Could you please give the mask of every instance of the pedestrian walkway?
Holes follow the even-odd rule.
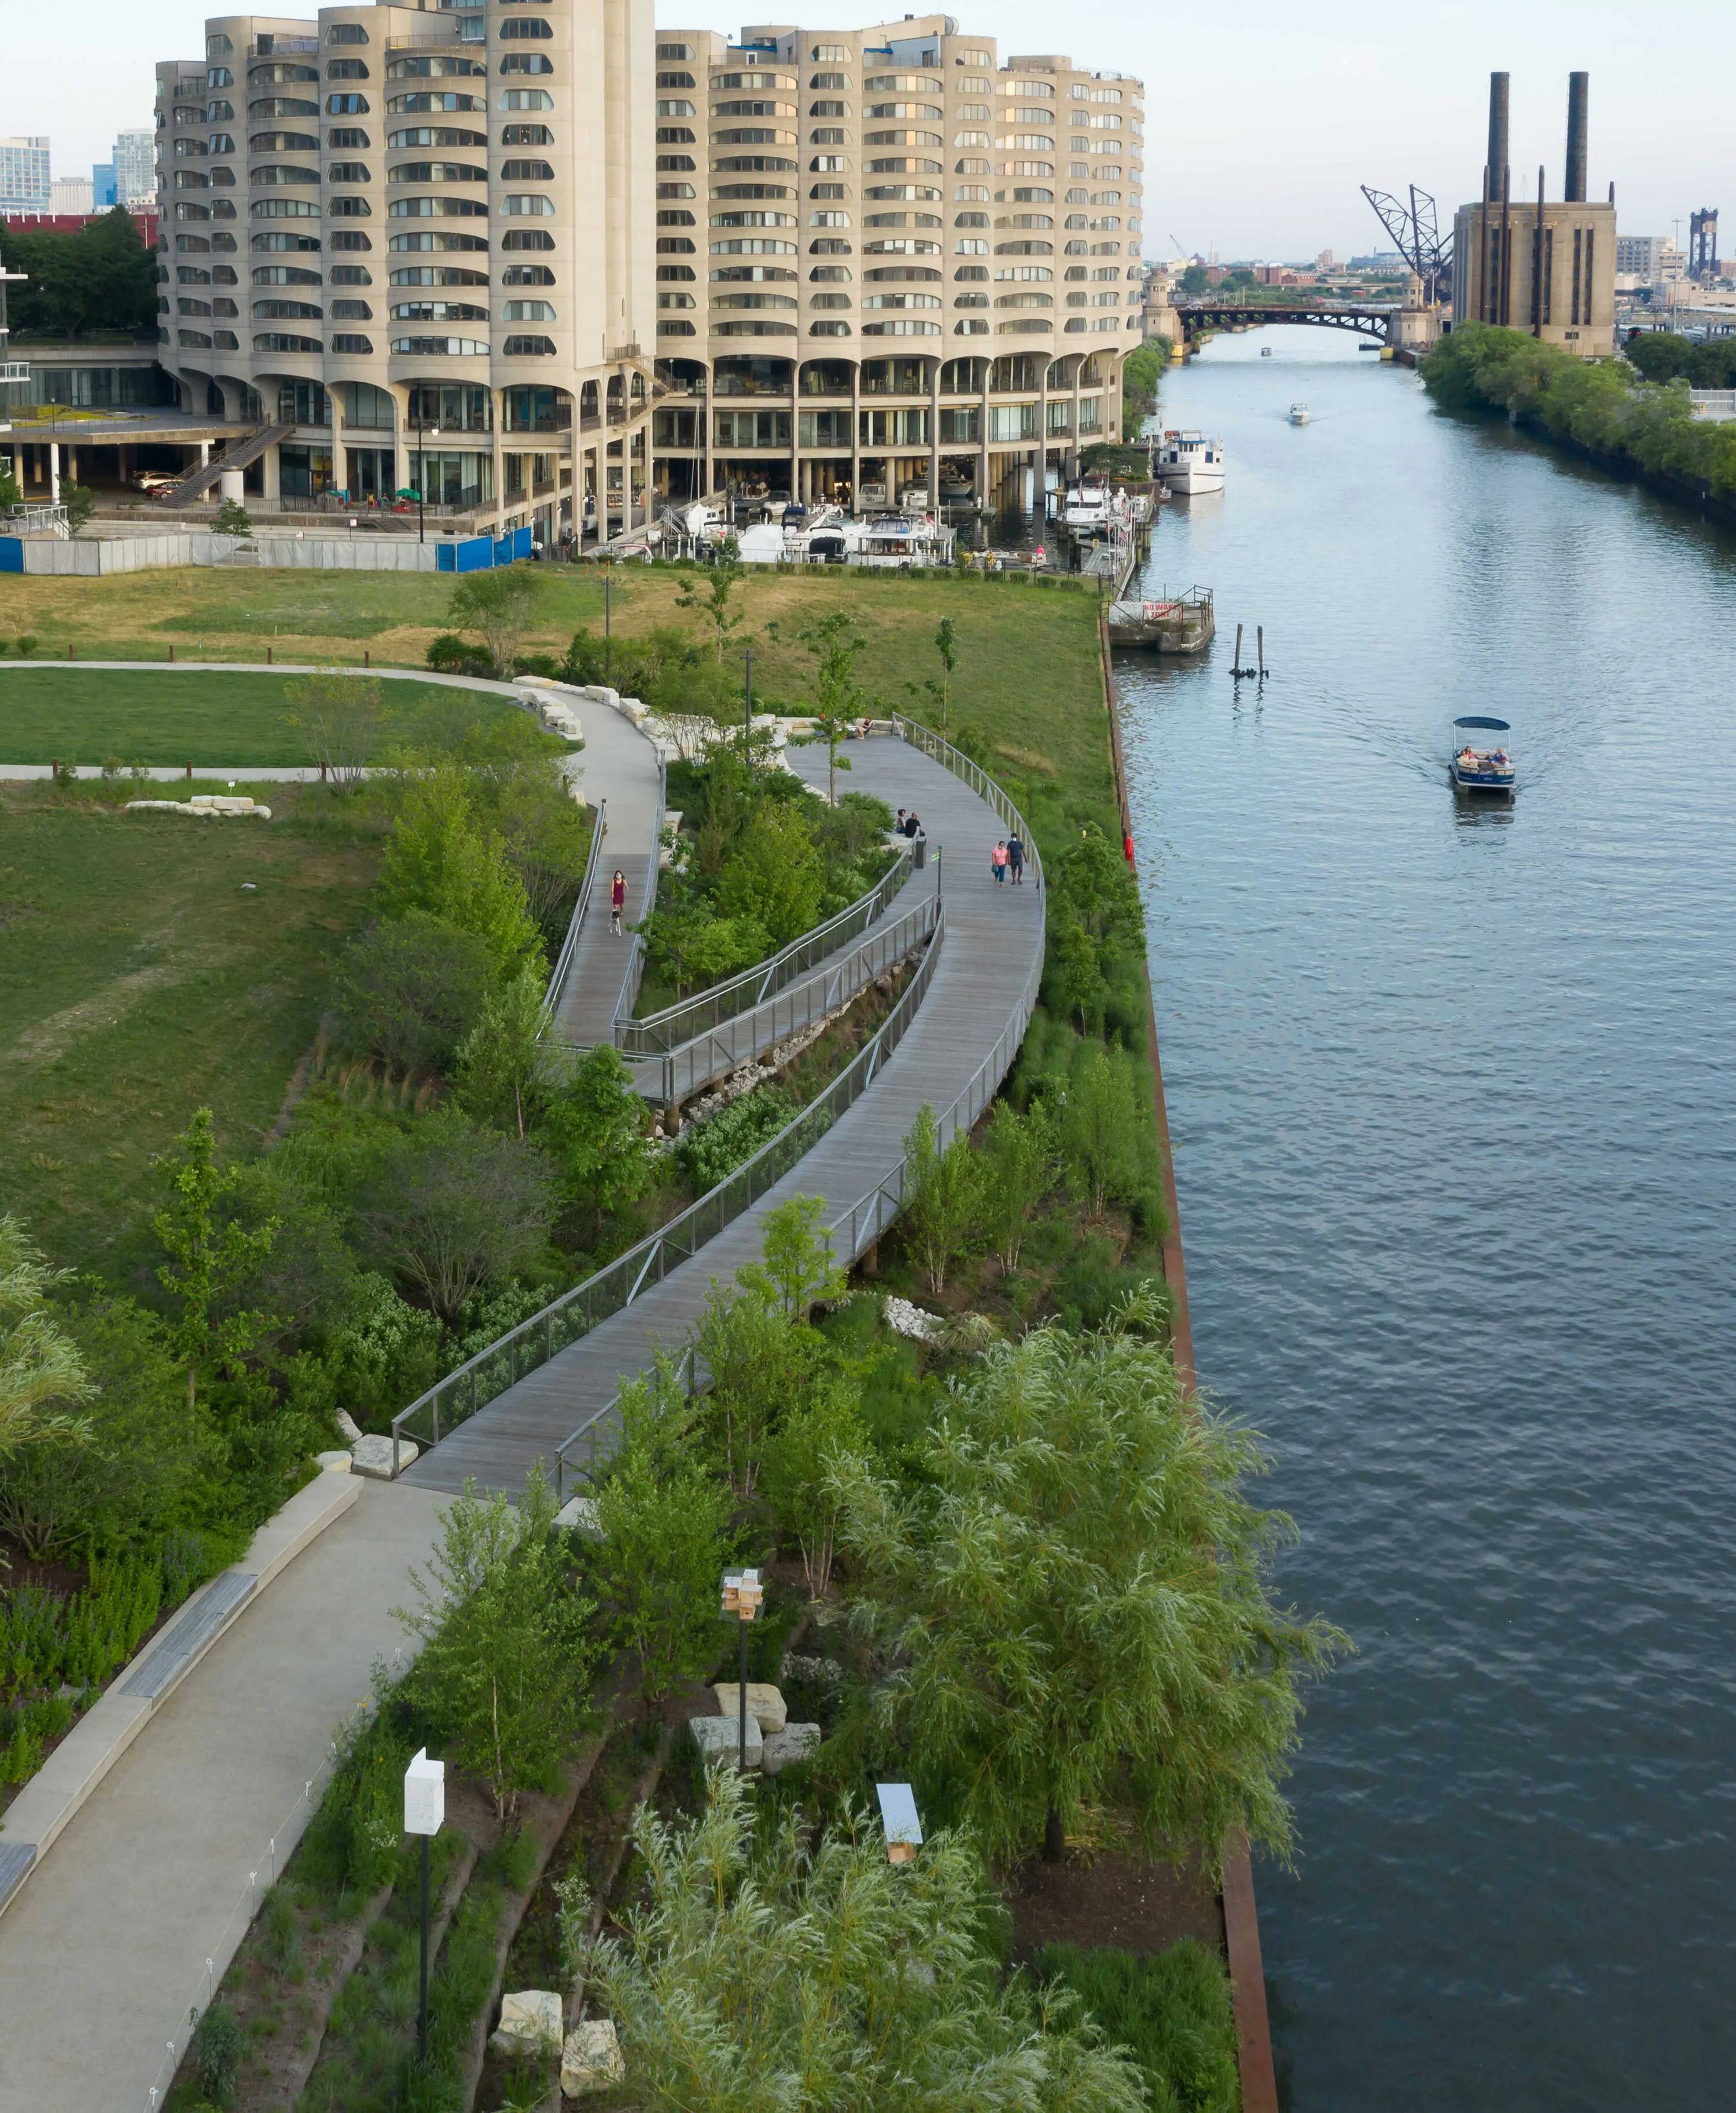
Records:
[[[822,1197],[830,1221],[871,1193],[900,1160],[904,1139],[925,1103],[941,1116],[975,1080],[984,1102],[1012,1057],[1034,998],[1043,946],[1043,897],[1033,869],[1020,889],[994,884],[989,854],[1008,826],[986,800],[945,767],[895,737],[850,744],[850,786],[921,814],[945,903],[945,931],[932,983],[909,1031],[869,1088],[790,1174],[692,1257],[474,1414],[408,1468],[399,1485],[456,1493],[470,1476],[482,1488],[517,1490],[535,1461],[553,1471],[557,1448],[662,1349],[679,1351],[704,1306],[712,1278],[727,1281],[743,1262],[759,1257],[764,1216],[793,1194]],[[812,783],[825,783],[824,751],[800,747],[790,755],[794,769]],[[994,1077],[978,1077],[997,1048],[1003,1053]]]

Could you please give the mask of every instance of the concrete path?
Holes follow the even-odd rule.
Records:
[[[0,1921],[0,2113],[146,2113],[151,2085],[169,2081],[168,2042],[183,2051],[189,2006],[207,2001],[207,1958],[219,1982],[271,1876],[272,1837],[280,1871],[308,1817],[303,1786],[321,1774],[334,1727],[368,1693],[371,1664],[408,1642],[389,1609],[409,1600],[408,1566],[425,1563],[437,1531],[435,1497],[370,1483],[356,1505],[292,1563],[191,1672],[71,1822]]]
[[[742,1263],[759,1256],[763,1216],[793,1194],[822,1196],[832,1213],[850,1208],[897,1164],[906,1134],[925,1102],[942,1113],[978,1071],[1028,989],[1043,947],[1042,896],[1029,875],[1022,888],[994,884],[990,876],[990,850],[1006,828],[986,803],[950,771],[895,737],[852,745],[849,789],[868,791],[922,815],[932,856],[941,851],[946,925],[932,983],[905,1037],[867,1093],[767,1197],[626,1308],[498,1397],[417,1461],[395,1486],[457,1492],[470,1476],[482,1487],[516,1490],[538,1458],[552,1470],[556,1447],[662,1348],[678,1351],[703,1306],[713,1277],[727,1281]],[[824,753],[804,747],[791,758],[809,782],[824,783]]]

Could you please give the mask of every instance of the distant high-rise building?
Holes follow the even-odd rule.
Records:
[[[118,134],[112,149],[115,202],[125,205],[155,205],[157,189],[155,131],[150,130],[132,130]]]
[[[56,215],[80,215],[90,213],[93,209],[93,183],[89,177],[65,177],[54,179],[51,181],[48,211]]]
[[[1719,276],[1717,247],[1717,209],[1712,208],[1693,211],[1690,219],[1689,276],[1695,280],[1714,279]]]
[[[46,136],[0,137],[0,213],[43,213],[49,209],[51,187],[49,140]]]
[[[1633,276],[1646,283],[1656,283],[1662,279],[1664,252],[1670,247],[1670,239],[1663,236],[1642,236],[1622,234],[1616,236],[1615,270],[1620,275]]]
[[[93,210],[100,212],[113,206],[116,202],[116,176],[115,164],[93,164],[92,173]]]

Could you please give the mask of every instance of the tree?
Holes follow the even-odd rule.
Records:
[[[813,730],[808,739],[827,743],[828,753],[828,800],[836,803],[836,778],[838,769],[850,769],[849,760],[838,757],[838,746],[863,715],[864,693],[854,680],[854,660],[868,641],[850,612],[840,609],[798,635],[818,663],[813,679]]]
[[[169,1336],[175,1356],[185,1370],[188,1409],[195,1405],[197,1376],[202,1367],[236,1371],[269,1322],[265,1314],[247,1310],[217,1313],[226,1294],[257,1266],[269,1252],[278,1225],[275,1219],[248,1229],[226,1216],[221,1207],[245,1180],[243,1168],[233,1162],[220,1169],[216,1161],[212,1111],[205,1107],[197,1110],[187,1130],[177,1139],[178,1156],[162,1155],[155,1163],[165,1169],[171,1193],[167,1206],[153,1216],[153,1225],[170,1259],[157,1269],[158,1280],[181,1304]]]
[[[289,685],[286,692],[289,723],[302,738],[310,760],[320,765],[323,775],[339,790],[349,791],[359,783],[380,746],[384,729],[381,686],[377,680],[335,672],[317,673]],[[227,501],[215,525],[215,532],[246,536],[252,532],[246,514],[232,502]],[[224,525],[225,513],[238,518],[241,526]]]
[[[767,1214],[762,1230],[762,1262],[744,1265],[737,1272],[737,1282],[792,1321],[806,1321],[814,1306],[841,1298],[847,1287],[847,1273],[836,1262],[830,1231],[820,1223],[826,1207],[822,1198],[797,1195]]]
[[[1023,1115],[1007,1101],[997,1102],[984,1135],[982,1163],[985,1223],[1005,1269],[1014,1269],[1036,1210],[1055,1186],[1061,1169],[1057,1123],[1046,1103],[1038,1100]]]
[[[644,1893],[622,1918],[622,1937],[587,1947],[575,1964],[617,2026],[636,2103],[650,2113],[771,2113],[776,2108],[836,2108],[853,2113],[1143,2113],[1148,2103],[1132,2062],[1080,2017],[1077,1999],[1057,1987],[1035,1990],[1019,1974],[1005,1978],[992,1938],[994,1910],[975,1850],[955,1832],[932,1833],[913,1864],[890,1864],[877,1822],[850,1803],[822,1834],[798,1810],[757,1830],[754,1793],[733,1769],[713,1770],[701,1814],[667,1822],[643,1805],[632,1828]]]
[[[212,533],[241,540],[250,538],[253,532],[253,526],[244,504],[234,499],[226,499],[221,504],[212,523]]]
[[[795,805],[767,802],[756,810],[736,847],[725,859],[716,883],[715,900],[726,916],[750,918],[765,931],[773,947],[781,947],[812,928],[818,920],[825,888],[825,864],[804,812]]]
[[[69,531],[73,536],[80,535],[95,513],[97,502],[95,492],[73,481],[62,486],[62,500],[66,511]]]
[[[786,1408],[813,1387],[821,1367],[823,1346],[818,1333],[752,1289],[727,1290],[714,1280],[695,1332],[694,1348],[710,1381],[701,1410],[734,1496],[745,1504],[754,1496],[769,1433]]]
[[[645,1195],[654,1174],[653,1146],[646,1134],[646,1106],[635,1088],[631,1071],[613,1044],[600,1043],[583,1053],[552,1090],[542,1132],[563,1172],[564,1193],[571,1198],[588,1198],[598,1230],[604,1216],[626,1208]]]
[[[905,1170],[904,1214],[909,1237],[920,1258],[933,1296],[941,1295],[950,1269],[975,1243],[982,1196],[982,1175],[966,1132],[959,1130],[943,1152],[939,1147],[937,1126],[932,1107],[924,1104],[904,1141]]]
[[[920,1793],[962,1815],[994,1859],[1011,1864],[1040,1844],[1052,1860],[1088,1810],[1119,1811],[1150,1850],[1214,1857],[1236,1828],[1283,1860],[1291,1852],[1291,1815],[1278,1787],[1296,1738],[1301,1685],[1345,1646],[1337,1631],[1272,1602],[1266,1579],[1292,1522],[1250,1505],[1241,1485],[1264,1465],[1254,1438],[1182,1399],[1169,1353],[1155,1341],[1161,1300],[1147,1293],[1128,1299],[1104,1328],[1082,1336],[1051,1325],[986,1351],[966,1379],[954,1382],[941,1420],[918,1440],[914,1476],[902,1487],[856,1466],[840,1477],[859,1627],[876,1639],[885,1675],[870,1700],[874,1729],[909,1755]]]
[[[731,596],[742,578],[732,551],[728,558],[712,564],[705,575],[703,590],[696,579],[690,577],[677,591],[677,603],[683,609],[698,611],[713,627],[716,664],[722,667],[727,643],[745,621],[745,612],[731,612]]]
[[[590,844],[586,814],[572,798],[571,788],[553,761],[544,758],[500,772],[489,805],[490,819],[499,832],[504,851],[524,890],[527,907],[552,958],[558,952],[586,869]]]
[[[417,1604],[394,1613],[423,1643],[412,1678],[416,1701],[436,1722],[457,1764],[487,1782],[500,1820],[513,1816],[524,1789],[551,1787],[590,1710],[587,1680],[597,1651],[588,1622],[595,1605],[575,1590],[561,1537],[555,1531],[554,1498],[540,1463],[534,1465],[516,1509],[503,1491],[480,1498],[468,1480],[462,1495],[441,1515],[442,1535],[425,1574],[411,1571]]]
[[[50,1269],[18,1216],[0,1213],[0,1464],[7,1463],[26,1448],[55,1442],[83,1442],[89,1435],[89,1423],[68,1412],[71,1406],[89,1401],[94,1390],[82,1354],[48,1304],[48,1290],[71,1274]]]
[[[25,281],[11,290],[11,327],[17,337],[78,338],[96,331],[154,339],[158,311],[156,255],[146,248],[138,224],[124,208],[116,206],[71,233],[25,230],[14,224],[6,230],[6,262]]]
[[[479,634],[490,657],[495,675],[502,678],[509,677],[535,609],[538,596],[537,577],[533,569],[517,564],[466,575],[453,590],[449,609],[449,619],[458,631]]]
[[[554,1182],[544,1157],[535,1147],[473,1125],[457,1110],[443,1108],[422,1119],[387,1147],[376,1177],[365,1193],[358,1217],[385,1264],[421,1294],[433,1312],[451,1326],[475,1293],[534,1267],[542,1257],[554,1207]]]
[[[1128,1200],[1146,1184],[1147,1166],[1141,1151],[1147,1127],[1132,1061],[1125,1052],[1099,1047],[1091,1052],[1075,1083],[1068,1089],[1061,1129],[1069,1164],[1081,1178],[1090,1215],[1100,1218],[1110,1199]]]
[[[409,780],[401,812],[386,847],[379,885],[379,901],[388,916],[417,909],[482,937],[489,945],[500,981],[506,983],[541,955],[541,943],[521,883],[497,833],[484,826],[473,810],[463,770],[447,764]]]
[[[661,1360],[653,1372],[623,1385],[619,1400],[622,1445],[596,1495],[599,1530],[597,1568],[621,1645],[638,1655],[647,1703],[668,1693],[678,1681],[705,1673],[721,1654],[720,1578],[729,1550],[730,1490],[689,1450],[692,1411],[671,1366]]]
[[[1185,295],[1196,296],[1205,294],[1211,290],[1211,283],[1207,268],[1196,261],[1185,268],[1178,283],[1178,290]]]
[[[948,737],[950,683],[958,664],[959,656],[955,618],[948,615],[941,618],[933,642],[942,669],[941,677],[906,685],[913,696],[926,696],[937,710],[941,737],[945,741]]]
[[[828,1590],[841,1516],[841,1490],[851,1480],[851,1462],[865,1449],[866,1436],[857,1394],[840,1376],[832,1376],[791,1402],[763,1449],[763,1490],[785,1545],[793,1539],[800,1552],[810,1602],[822,1601]]]
[[[348,1043],[376,1053],[389,1067],[406,1071],[449,1071],[463,1041],[476,1025],[495,980],[494,955],[485,938],[416,907],[351,939],[337,967],[335,998],[342,1035]]]
[[[459,1102],[472,1116],[526,1139],[527,1122],[533,1127],[545,1103],[550,1058],[540,1038],[544,1021],[542,982],[528,964],[512,983],[493,991],[485,998],[478,1021],[457,1052],[456,1079]]]

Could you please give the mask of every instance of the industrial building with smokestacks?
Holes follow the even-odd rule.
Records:
[[[1588,75],[1570,74],[1565,180],[1561,200],[1548,200],[1545,167],[1538,166],[1534,195],[1516,196],[1509,146],[1509,74],[1497,71],[1491,77],[1488,153],[1479,201],[1458,208],[1455,220],[1454,322],[1480,321],[1520,330],[1586,358],[1609,356],[1615,349],[1615,207],[1613,182],[1606,202],[1587,202]]]

